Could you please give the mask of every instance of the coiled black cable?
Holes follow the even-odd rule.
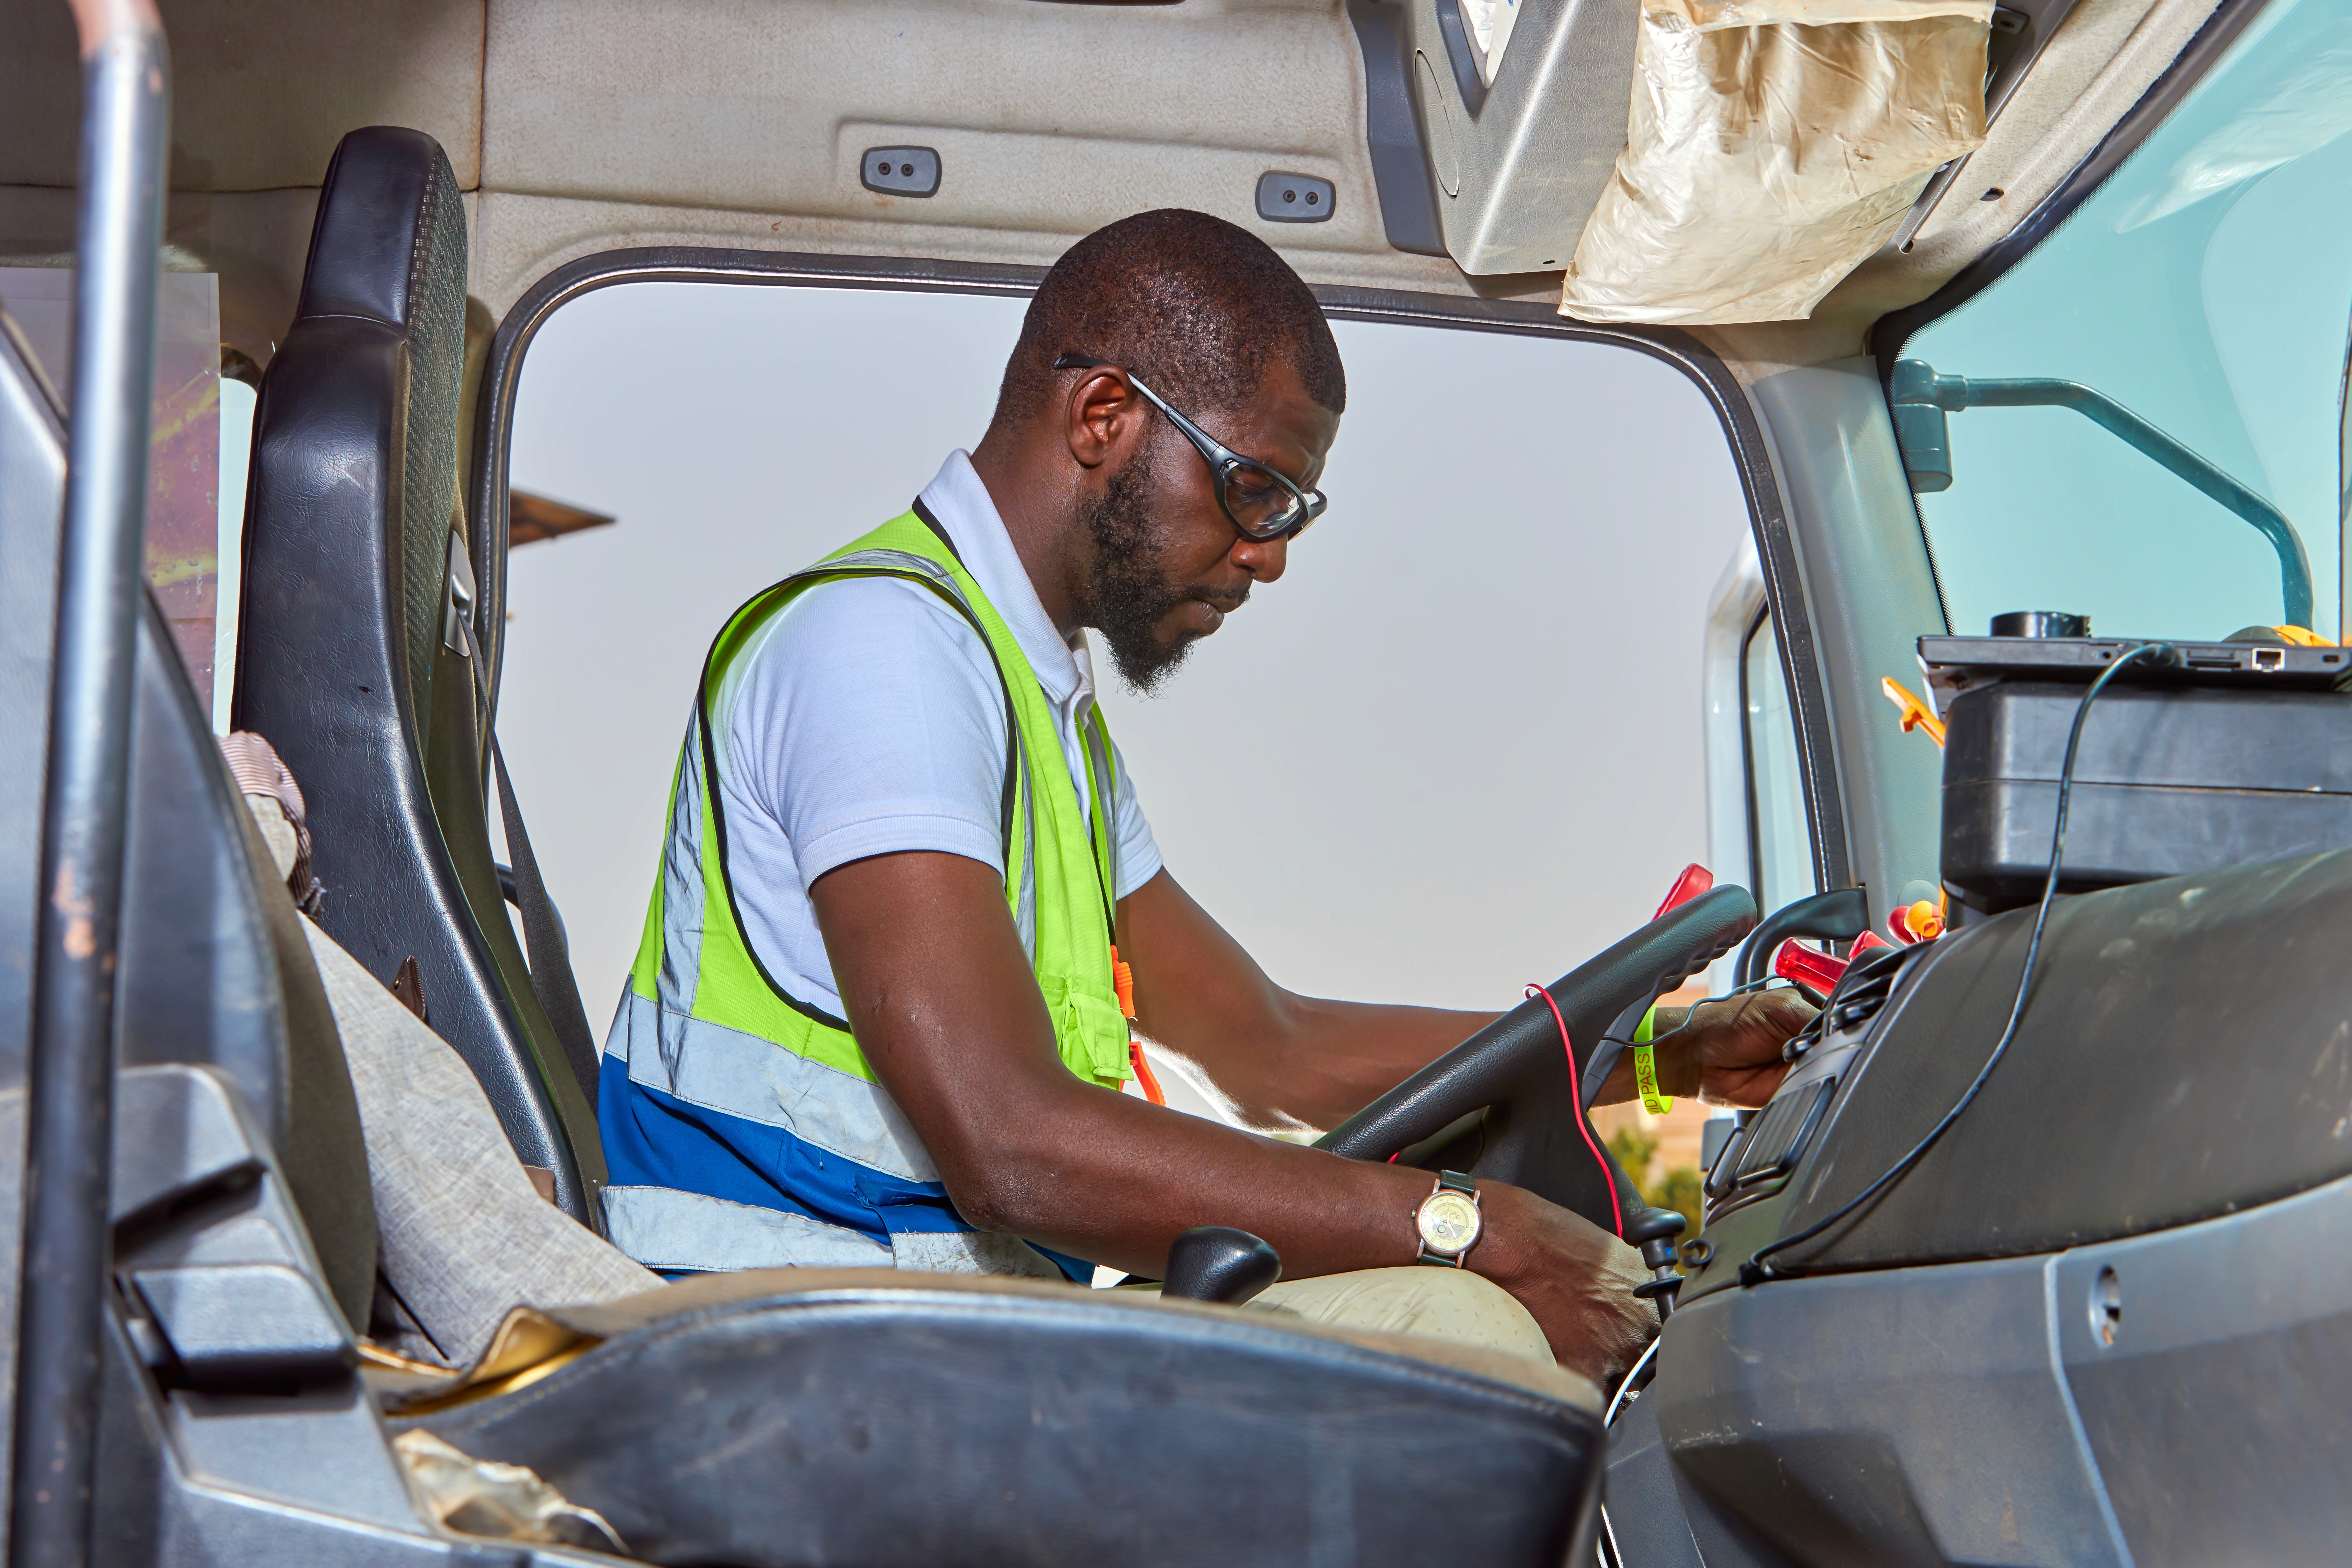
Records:
[[[2094,679],[2079,702],[2071,728],[2059,774],[2055,824],[2048,872],[2033,921],[2013,1002],[2002,1034],[1978,1074],[1951,1110],[1899,1161],[1830,1215],[1798,1232],[1757,1249],[1739,1268],[1739,1281],[1746,1288],[1771,1279],[1796,1277],[1793,1270],[1774,1269],[1767,1260],[1776,1254],[1818,1237],[1893,1186],[1912,1170],[1974,1101],[2013,1042],[2027,1007],[2049,913],[2053,905],[2060,879],[2073,780],[2081,737],[2093,702],[2120,671],[2134,664],[2163,668],[2178,662],[2178,653],[2169,644],[2150,642],[2123,652]]]

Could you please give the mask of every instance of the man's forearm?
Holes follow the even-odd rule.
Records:
[[[1129,1271],[1157,1275],[1177,1234],[1207,1223],[1245,1227],[1276,1245],[1293,1276],[1411,1262],[1412,1213],[1430,1183],[1425,1174],[1340,1159],[1180,1113],[1080,1080],[1059,1057],[1050,1019],[992,869],[954,856],[910,853],[853,863],[830,873],[814,886],[816,909],[849,1017],[877,1079],[918,1130],[957,1207],[978,1226],[1015,1234]],[[1433,1054],[1446,1029],[1423,1026]]]
[[[1427,1172],[1338,1157],[1192,1118],[1080,1081],[1060,1058],[1051,1020],[992,868],[949,854],[912,852],[850,863],[820,878],[811,891],[848,1019],[876,1077],[918,1131],[952,1200],[970,1222],[1130,1271],[1157,1276],[1177,1235],[1212,1223],[1244,1227],[1273,1243],[1292,1278],[1412,1263],[1419,1246],[1412,1217],[1434,1180]],[[1487,1230],[1465,1262],[1528,1304],[1564,1363],[1599,1377],[1626,1363],[1650,1318],[1624,1293],[1639,1258],[1596,1227],[1512,1185],[1481,1183]],[[1391,1058],[1361,1079],[1319,1073],[1324,1103],[1310,1093],[1293,1101],[1336,1121],[1485,1021],[1485,1016],[1292,1002],[1251,965],[1210,961],[1138,972],[1144,1022],[1183,1017],[1192,1029],[1252,1035],[1274,1011],[1297,1026],[1276,1032],[1285,1053],[1347,1055],[1336,1043],[1370,1036]]]
[[[1713,1104],[1754,1108],[1765,1104],[1788,1071],[1784,1043],[1813,1019],[1814,1009],[1790,991],[1778,990],[1717,999],[1687,1009],[1659,1007],[1654,1027],[1654,1060],[1660,1090],[1671,1096],[1700,1098]],[[1632,1099],[1637,1094],[1632,1051],[1623,1054],[1593,1100],[1600,1105]]]
[[[1265,1025],[1250,1034],[1224,1033],[1213,1036],[1198,1053],[1178,1051],[1196,1061],[1248,1126],[1329,1130],[1500,1015],[1410,1006],[1361,1004],[1285,995]]]
[[[1689,1037],[1676,1036],[1689,1019],[1690,1007],[1656,1007],[1652,1026],[1656,1043],[1654,1055],[1661,1093],[1674,1097],[1696,1097],[1700,1090],[1700,1068],[1689,1048]],[[1594,1107],[1629,1101],[1639,1096],[1632,1048],[1623,1049],[1592,1100]]]
[[[1297,995],[1274,983],[1244,951],[1163,871],[1118,903],[1118,945],[1134,965],[1141,1028],[1160,1050],[1195,1064],[1246,1125],[1272,1130],[1332,1127],[1487,1023],[1496,1015],[1331,1001]]]
[[[971,1221],[1137,1274],[1158,1276],[1175,1237],[1196,1225],[1235,1226],[1265,1238],[1283,1257],[1286,1275],[1298,1277],[1411,1263],[1415,1252],[1412,1215],[1432,1182],[1426,1173],[1341,1158],[1166,1110],[1071,1079],[1062,1083],[1032,1082],[992,1105],[969,1107],[970,1147],[934,1150],[951,1195]]]
[[[1420,1248],[1413,1216],[1434,1182],[1428,1171],[1348,1160],[1168,1111],[1133,1098],[1038,1075],[1018,1090],[977,1107],[973,1126],[996,1129],[992,1144],[940,1162],[959,1205],[974,1222],[1150,1278],[1163,1273],[1169,1247],[1183,1230],[1207,1224],[1231,1225],[1264,1237],[1280,1253],[1286,1278],[1300,1278],[1412,1264]],[[1600,1381],[1622,1369],[1654,1327],[1654,1318],[1628,1291],[1641,1274],[1638,1258],[1609,1234],[1516,1186],[1480,1181],[1484,1228],[1465,1266],[1508,1290],[1532,1312],[1562,1365]]]

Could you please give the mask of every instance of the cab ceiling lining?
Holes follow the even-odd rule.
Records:
[[[1444,258],[1403,255],[1387,246],[1366,140],[1361,51],[1341,0],[1191,0],[1171,6],[1088,6],[1000,0],[173,0],[166,7],[175,61],[174,240],[215,270],[254,321],[230,340],[262,362],[292,311],[316,185],[342,133],[370,122],[408,124],[442,141],[463,185],[477,195],[471,292],[501,313],[536,279],[578,257],[614,249],[688,245],[1048,265],[1078,236],[1145,206],[1182,205],[1225,216],[1277,246],[1311,281],[1539,299],[1557,289],[1557,275],[1468,280]],[[59,0],[0,0],[11,46],[0,55],[0,257],[46,256],[69,247],[70,205],[39,199],[74,184],[78,79],[69,18]],[[944,177],[929,198],[877,194],[858,179],[859,154],[878,144],[929,145],[940,153]],[[1255,182],[1272,169],[1329,179],[1337,196],[1327,222],[1275,225],[1255,216]]]
[[[896,210],[919,221],[1080,234],[1155,200],[1165,182],[1238,156],[1259,161],[1238,184],[1215,179],[1214,212],[1253,225],[1255,174],[1306,158],[1339,187],[1333,218],[1286,238],[1304,248],[1364,251],[1385,247],[1362,135],[1360,68],[1351,30],[1335,5],[1276,0],[1198,0],[1181,5],[1135,8],[1040,5],[1032,0],[900,0],[888,5],[822,0],[701,0],[688,27],[662,27],[641,0],[571,0],[561,6],[499,2],[491,5],[485,81],[485,184],[499,192],[845,219]],[[938,195],[917,199],[866,190],[856,176],[857,153],[880,142],[939,145],[945,170]]]
[[[1387,245],[1367,145],[1363,57],[1343,0],[1199,0],[1141,7],[982,0],[167,0],[175,68],[173,221],[199,261],[221,272],[225,304],[257,360],[290,316],[314,186],[341,134],[364,123],[406,123],[441,140],[463,184],[478,194],[472,291],[500,313],[539,278],[580,258],[622,247],[701,246],[1045,266],[1078,235],[1142,206],[1185,204],[1233,218],[1276,245],[1312,283],[1537,301],[1556,296],[1558,273],[1469,279],[1444,258],[1406,255]],[[1707,331],[1707,342],[1749,383],[1778,369],[1853,354],[1870,321],[1927,295],[2030,212],[2178,52],[2213,0],[2080,0],[1906,253],[1875,257],[1804,324]],[[0,257],[56,252],[37,193],[72,185],[79,84],[68,16],[58,0],[0,0],[9,47],[0,50]],[[932,197],[893,196],[864,189],[855,167],[867,142],[937,146],[944,176]],[[1331,179],[1338,199],[1328,222],[1272,225],[1255,216],[1255,180],[1272,168]]]
[[[485,0],[162,0],[173,69],[172,188],[215,194],[317,186],[341,135],[358,127],[388,122],[424,131],[441,142],[463,189],[480,181]],[[75,27],[65,0],[0,0],[0,184],[70,187],[77,182],[80,83]]]
[[[1694,382],[1721,423],[1748,510],[1791,685],[1801,760],[1807,774],[1814,867],[1819,887],[1845,887],[1852,874],[1830,731],[1828,700],[1778,479],[1753,405],[1732,369],[1696,336],[1675,329],[1592,325],[1564,319],[1546,301],[1459,298],[1325,283],[1315,291],[1331,318],[1548,337],[1626,347],[1675,367]],[[1045,266],[898,257],[854,257],[676,247],[609,251],[581,257],[541,279],[506,311],[488,351],[476,397],[469,484],[478,577],[488,606],[504,605],[506,558],[506,500],[515,402],[525,357],[540,328],[563,304],[599,289],[634,282],[668,281],[986,294],[1024,299],[1033,291]],[[494,712],[503,658],[502,618],[491,612],[484,627]]]
[[[621,250],[684,248],[763,249],[777,253],[951,259],[986,265],[1046,267],[1094,223],[1064,233],[951,222],[897,216],[835,217],[740,212],[518,195],[493,190],[484,194],[475,239],[473,291],[501,316],[538,280],[583,258]],[[1380,248],[1359,253],[1303,247],[1275,230],[1318,226],[1247,225],[1275,246],[1309,283],[1395,288],[1469,296],[1474,283],[1447,260]],[[1180,205],[1212,211],[1220,189],[1205,179],[1191,189],[1185,169],[1171,169],[1159,188],[1099,216],[1103,223],[1149,205]],[[1557,296],[1558,275],[1517,275],[1475,280],[1478,293],[1548,303]]]

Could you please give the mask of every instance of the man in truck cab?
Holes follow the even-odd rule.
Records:
[[[1599,1379],[1625,1365],[1656,1324],[1629,1287],[1646,1276],[1633,1250],[1580,1217],[1514,1186],[1483,1181],[1448,1223],[1423,1215],[1442,1186],[1424,1170],[1353,1161],[1117,1093],[1131,1074],[1130,1028],[1209,1081],[1250,1128],[1329,1128],[1491,1020],[1489,1015],[1305,998],[1278,987],[1166,869],[1097,703],[1087,628],[1099,633],[1124,680],[1149,693],[1286,561],[1326,502],[1316,488],[1346,402],[1337,343],[1309,289],[1264,242],[1213,216],[1170,209],[1123,219],[1076,243],[1039,284],[979,446],[951,453],[908,511],[736,611],[710,648],[677,771],[660,876],[600,1082],[612,1237],[646,1265],[670,1273],[794,1265],[1089,1275],[1094,1264],[1156,1278],[1180,1232],[1207,1223],[1250,1230],[1278,1249],[1286,1279],[1263,1300],[1328,1321],[1436,1331],[1543,1354]],[[1664,1090],[1760,1105],[1808,1009],[1782,994],[1706,1005],[1659,1048]],[[1284,816],[1315,807],[1270,781],[1263,797],[1232,801],[1231,854],[1275,854]],[[1476,548],[1455,520],[1433,518],[1430,548]],[[904,397],[927,396],[921,365],[905,365]],[[1632,1097],[1623,1062],[1601,1099]]]

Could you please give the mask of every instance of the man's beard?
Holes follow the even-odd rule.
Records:
[[[1087,584],[1087,603],[1083,606],[1085,623],[1101,632],[1123,680],[1139,694],[1150,696],[1188,658],[1196,637],[1161,642],[1157,629],[1170,613],[1196,596],[1191,591],[1171,585],[1163,568],[1164,548],[1150,519],[1144,454],[1140,454],[1110,478],[1101,497],[1085,500],[1080,511],[1096,548]]]

